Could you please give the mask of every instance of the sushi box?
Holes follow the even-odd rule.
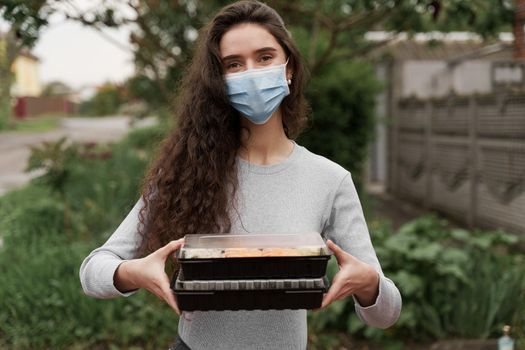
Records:
[[[327,263],[333,254],[328,248],[320,234],[316,232],[307,232],[298,234],[196,234],[186,235],[184,245],[177,251],[176,256],[187,280],[250,279],[316,278],[322,278],[326,272]]]
[[[288,279],[264,279],[242,280],[187,280],[184,276],[184,271],[180,270],[172,282],[171,287],[176,296],[178,305],[181,311],[242,310],[258,310],[309,309],[319,308],[322,304],[323,294],[327,291],[329,283],[326,277],[320,278]]]

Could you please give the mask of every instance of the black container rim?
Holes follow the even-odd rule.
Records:
[[[233,290],[226,290],[222,289],[220,290],[208,290],[204,291],[202,290],[198,290],[176,289],[176,281],[179,275],[180,271],[175,271],[172,279],[170,283],[170,288],[176,293],[184,292],[187,294],[198,293],[202,294],[205,292],[209,293],[222,292],[256,292],[264,290],[265,291],[320,291],[327,292],[331,285],[329,280],[326,275],[322,277],[324,287],[319,287],[308,289],[304,288],[290,289],[286,289],[282,288],[278,289],[251,289],[243,290],[239,289]],[[205,280],[205,282],[212,282],[216,280]],[[271,279],[274,280],[279,280],[277,279]]]

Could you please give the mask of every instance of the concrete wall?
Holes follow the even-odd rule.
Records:
[[[374,139],[369,148],[369,155],[367,165],[367,179],[369,182],[380,183],[385,183],[387,178],[388,150],[387,146],[388,140],[387,129],[388,118],[389,90],[387,87],[388,83],[390,68],[387,63],[386,63],[376,65],[374,69],[376,77],[381,83],[385,84],[385,89],[376,96],[376,105]]]
[[[455,66],[449,67],[445,61],[415,61],[401,61],[402,81],[402,97],[407,97],[414,96],[419,98],[442,97],[454,92],[460,95],[464,95],[478,93],[490,93],[492,90],[492,78],[491,80],[492,65],[492,61],[472,60],[466,61]]]

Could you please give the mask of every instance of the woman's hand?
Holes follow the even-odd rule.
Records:
[[[165,263],[169,256],[184,244],[184,238],[172,241],[144,258],[129,260],[120,264],[115,273],[114,278],[115,287],[121,291],[127,291],[140,288],[143,288],[152,293],[172,307],[179,316],[181,314],[177,304],[175,295],[171,289],[169,279],[165,272]]]
[[[339,266],[339,271],[333,278],[331,287],[324,296],[321,308],[324,308],[334,301],[343,299],[354,294],[357,299],[362,306],[369,306],[375,303],[379,290],[379,274],[373,267],[359,260],[350,254],[346,252],[330,240],[328,240],[327,245],[334,253]],[[320,309],[313,309],[316,311]]]

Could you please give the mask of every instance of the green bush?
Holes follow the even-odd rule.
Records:
[[[71,181],[66,184],[65,189],[66,196],[72,212],[73,219],[79,227],[79,232],[87,239],[96,237],[109,231],[113,231],[123,219],[122,215],[130,210],[140,195],[138,190],[147,162],[147,156],[139,157],[135,150],[115,145],[112,149],[110,157],[106,159],[86,159],[76,164],[71,170]]]
[[[163,123],[159,123],[159,124],[151,126],[136,129],[132,130],[120,144],[120,147],[130,147],[141,150],[146,150],[150,152],[154,152],[167,131],[167,126]]]
[[[336,330],[378,342],[400,346],[408,340],[427,342],[443,338],[457,337],[481,339],[500,336],[503,324],[511,324],[517,329],[524,324],[525,298],[525,272],[524,255],[512,250],[517,242],[517,237],[498,231],[469,231],[458,229],[449,229],[446,222],[431,215],[422,217],[406,224],[393,235],[389,225],[384,223],[371,225],[371,233],[376,251],[384,271],[399,287],[403,300],[403,308],[398,322],[386,331],[365,326],[354,313],[352,299],[336,302],[325,310],[310,315],[313,330],[319,333]]]
[[[97,300],[86,296],[81,289],[78,273],[80,262],[97,244],[82,242],[66,243],[44,237],[35,239],[30,248],[6,238],[0,258],[0,338],[6,347],[17,349],[51,348],[56,349],[74,347],[78,349],[90,349],[97,345],[107,348],[116,348],[134,345],[152,349],[165,347],[172,341],[177,328],[178,317],[169,307],[147,293],[142,291],[127,299]],[[49,236],[59,236],[54,232],[49,232]]]
[[[360,188],[362,171],[366,157],[368,144],[373,135],[375,100],[375,96],[381,87],[375,79],[372,66],[365,62],[356,61],[346,61],[328,65],[312,79],[307,92],[307,98],[311,105],[313,111],[311,128],[299,138],[300,142],[314,152],[325,156],[341,165],[353,173],[353,177],[357,187]]]
[[[80,264],[90,251],[104,242],[124,218],[138,197],[138,187],[149,156],[146,144],[134,140],[136,132],[121,143],[109,146],[91,144],[75,146],[68,150],[75,149],[74,161],[60,163],[60,172],[50,171],[24,188],[11,192],[0,198],[0,231],[3,241],[0,251],[0,347],[18,349],[50,348],[105,349],[135,346],[153,349],[165,347],[172,341],[177,329],[178,317],[169,307],[144,291],[139,292],[130,299],[98,300],[84,296],[78,276]],[[65,201],[70,208],[71,236],[65,234],[64,225]],[[64,159],[58,150],[52,159]]]
[[[125,102],[126,98],[124,88],[121,86],[110,83],[107,83],[100,87],[99,88],[95,95],[89,100],[82,103],[79,108],[81,114],[89,116],[105,116],[117,113],[120,105]]]
[[[146,166],[160,139],[161,131],[158,127],[149,127],[135,130],[118,143],[110,145],[89,142],[82,144],[73,143],[65,147],[65,139],[33,148],[29,169],[44,168],[44,174],[31,181],[33,188],[49,188],[47,196],[58,198],[63,208],[63,225],[59,231],[65,231],[68,236],[72,234],[88,239],[106,235],[114,230],[122,220],[122,215],[130,210],[138,198],[140,185]]]
[[[407,224],[401,228],[397,234],[386,238],[376,234],[377,254],[384,263],[385,270],[389,272],[403,294],[405,303],[404,311],[395,329],[401,335],[421,340],[435,339],[453,336],[471,338],[484,338],[499,334],[502,325],[513,321],[525,270],[520,262],[524,259],[522,254],[510,254],[509,250],[517,241],[516,237],[500,231],[484,231],[476,230],[472,232],[460,229],[447,229],[447,222],[431,215]],[[377,241],[383,238],[383,243]]]
[[[44,237],[49,240],[52,238],[61,241],[65,238],[58,234],[63,231],[64,223],[64,208],[61,202],[54,198],[51,191],[41,186],[33,185],[20,190],[10,192],[0,199],[0,231],[3,238],[15,245],[26,247],[31,246],[37,238]]]

